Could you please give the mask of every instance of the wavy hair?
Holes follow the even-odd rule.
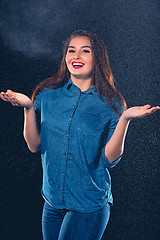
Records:
[[[103,41],[98,35],[94,34],[93,33],[86,30],[77,30],[71,34],[65,43],[64,42],[63,56],[60,67],[59,71],[56,74],[49,78],[45,79],[37,85],[37,86],[33,93],[32,97],[32,101],[34,102],[36,97],[40,91],[41,91],[45,88],[57,88],[64,85],[69,79],[70,77],[70,73],[67,67],[65,58],[66,58],[67,51],[70,43],[73,38],[80,36],[84,36],[89,38],[91,44],[91,48],[93,53],[94,63],[93,77],[93,81],[96,87],[99,98],[103,101],[107,103],[105,100],[107,100],[115,111],[120,114],[123,112],[118,108],[117,103],[121,103],[124,109],[124,111],[127,107],[126,103],[123,97],[120,92],[117,91],[115,87],[113,75],[110,67],[106,47]]]

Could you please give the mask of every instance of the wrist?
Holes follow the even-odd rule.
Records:
[[[123,112],[121,116],[121,117],[123,120],[124,121],[127,123],[129,123],[130,122],[132,118],[131,119],[128,115],[127,117],[127,110]]]
[[[26,111],[29,111],[33,109],[34,109],[34,107],[33,103],[29,105],[24,107],[25,112]]]

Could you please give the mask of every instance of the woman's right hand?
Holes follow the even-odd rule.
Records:
[[[31,99],[25,95],[20,93],[14,92],[11,90],[7,90],[7,92],[6,93],[2,92],[0,94],[0,98],[5,101],[9,102],[14,106],[18,106],[23,107],[29,109],[33,107],[33,103]]]

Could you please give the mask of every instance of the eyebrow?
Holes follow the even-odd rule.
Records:
[[[89,46],[83,46],[80,48],[86,48],[87,47],[91,49],[91,47]],[[76,48],[74,46],[70,46],[67,48]]]

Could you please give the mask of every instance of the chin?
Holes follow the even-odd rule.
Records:
[[[83,76],[79,75],[72,75],[74,79],[76,79],[80,80],[84,79]]]

